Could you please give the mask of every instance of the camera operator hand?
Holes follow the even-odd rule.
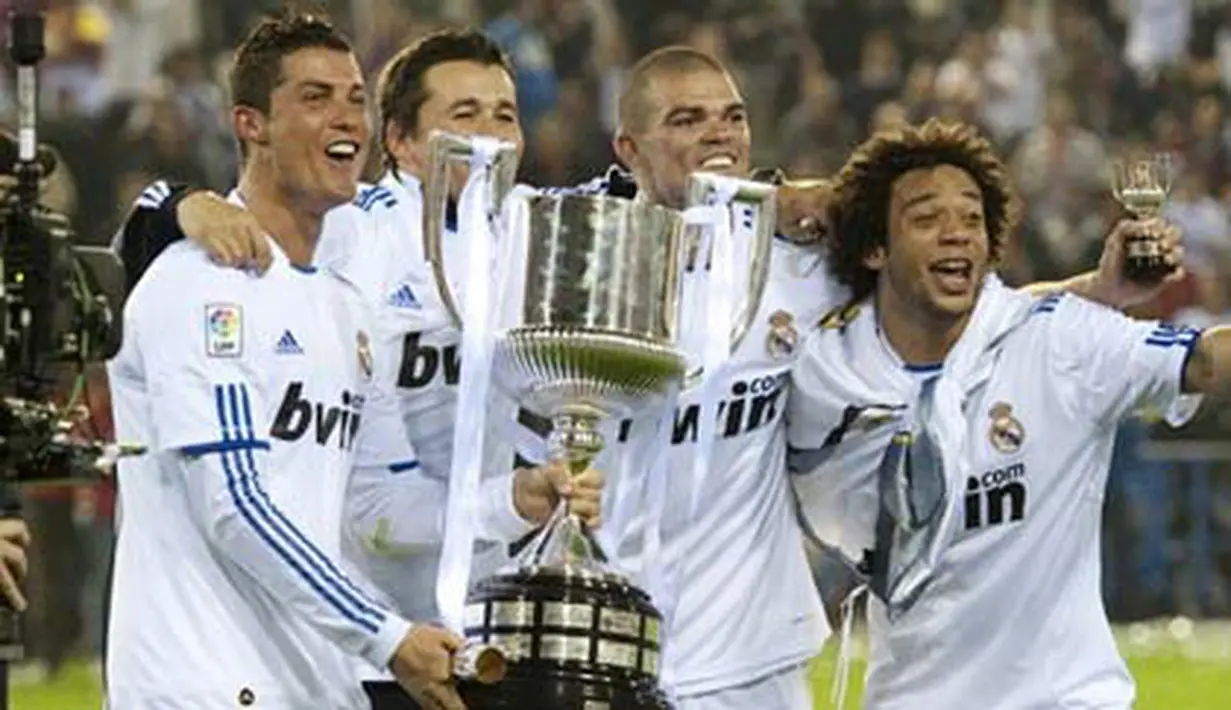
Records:
[[[27,572],[27,561],[25,549],[30,541],[30,535],[25,522],[17,519],[0,519],[0,592],[9,605],[19,612],[25,611],[27,603],[20,586]]]

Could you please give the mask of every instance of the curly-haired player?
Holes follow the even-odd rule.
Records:
[[[856,149],[838,175],[830,210],[830,221],[834,232],[843,237],[831,246],[831,271],[851,289],[854,300],[861,300],[874,293],[880,268],[867,265],[866,258],[877,250],[886,248],[892,216],[889,209],[894,183],[899,176],[917,169],[948,165],[960,168],[970,176],[977,188],[987,229],[990,264],[998,262],[1010,233],[1016,225],[1018,205],[1008,181],[1005,168],[986,139],[964,124],[952,124],[933,121],[920,127],[879,134]]]
[[[868,610],[872,648],[865,707],[877,710],[924,708],[1131,707],[1134,685],[1116,649],[1100,597],[1099,542],[1102,497],[1117,424],[1141,407],[1155,407],[1179,424],[1191,410],[1183,395],[1231,391],[1231,327],[1196,331],[1134,320],[1068,293],[1039,298],[1007,288],[991,273],[1014,225],[1015,203],[1001,163],[988,143],[970,126],[933,121],[877,135],[856,150],[838,177],[831,217],[839,242],[833,245],[832,271],[851,288],[857,301],[810,338],[793,374],[794,391],[789,420],[797,474],[793,480],[810,531],[863,562],[872,599]],[[1123,220],[1113,228],[1112,245],[1145,230],[1172,229],[1160,221]]]

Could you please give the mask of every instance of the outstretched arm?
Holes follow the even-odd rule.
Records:
[[[159,180],[146,187],[137,199],[113,241],[113,246],[124,262],[130,290],[157,256],[168,246],[185,238],[196,242],[219,264],[239,268],[256,268],[263,272],[270,264],[271,254],[264,231],[251,213],[214,192],[191,187],[186,184]]]
[[[1117,223],[1106,240],[1098,268],[1062,281],[1041,282],[1024,286],[1023,290],[1040,296],[1061,291],[1065,291],[1118,310],[1124,310],[1150,301],[1167,286],[1184,278],[1182,237],[1179,229],[1160,219],[1146,220],[1123,220]],[[1177,268],[1161,282],[1150,284],[1135,283],[1125,276],[1126,256],[1125,242],[1139,233],[1156,231],[1162,234],[1163,259]]]
[[[1218,326],[1205,331],[1194,346],[1184,367],[1183,388],[1186,393],[1196,393],[1227,397],[1231,397],[1231,326]]]

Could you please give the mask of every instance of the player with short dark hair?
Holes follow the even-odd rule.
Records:
[[[352,199],[368,136],[362,73],[349,45],[326,21],[311,17],[289,17],[260,23],[237,52],[237,91],[232,116],[236,135],[247,154],[234,201],[245,203],[267,231],[274,264],[262,279],[213,265],[195,244],[180,241],[158,256],[127,299],[122,350],[108,365],[117,436],[146,444],[150,453],[118,464],[120,519],[107,656],[107,705],[115,710],[240,707],[352,709],[364,702],[356,677],[359,658],[390,669],[407,690],[430,708],[461,709],[450,681],[459,638],[437,627],[412,624],[371,598],[341,569],[340,548],[344,501],[354,470],[415,476],[413,452],[402,436],[392,395],[378,385],[377,370],[388,367],[374,352],[372,319],[357,290],[312,263],[325,212]],[[419,514],[431,519],[439,502],[428,498]]]

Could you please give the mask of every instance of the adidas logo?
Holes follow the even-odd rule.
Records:
[[[288,355],[291,354],[303,354],[303,350],[293,335],[290,330],[286,330],[278,341],[275,348],[276,354]]]
[[[409,285],[404,284],[391,294],[388,299],[388,303],[396,308],[419,309],[421,306]]]

